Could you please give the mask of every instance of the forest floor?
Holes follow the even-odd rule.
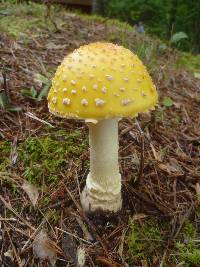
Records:
[[[73,14],[55,6],[48,17],[45,6],[33,4],[27,5],[11,5],[0,3],[0,60],[1,68],[0,85],[0,183],[0,266],[110,266],[114,267],[121,266],[161,267],[168,266],[200,266],[200,109],[200,59],[178,52],[172,48],[163,46],[162,42],[143,34],[138,34],[130,26],[114,20]],[[80,192],[84,186],[89,166],[88,131],[84,121],[58,119],[48,112],[46,97],[52,76],[65,55],[81,45],[96,41],[108,41],[123,45],[138,54],[145,64],[151,74],[159,92],[159,105],[150,115],[142,114],[135,119],[122,119],[119,124],[120,150],[119,148],[120,170],[122,175],[123,207],[119,213],[109,217],[100,215],[86,216],[80,206]],[[77,258],[82,258],[83,264],[78,263]]]

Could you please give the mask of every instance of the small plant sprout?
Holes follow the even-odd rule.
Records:
[[[90,171],[87,178],[85,187],[81,195],[81,201],[83,209],[87,212],[93,212],[97,210],[116,212],[121,209],[122,205],[121,190],[121,176],[119,172],[118,153],[118,122],[121,117],[134,117],[140,112],[146,112],[155,106],[158,98],[156,89],[145,67],[135,54],[121,46],[115,45],[111,43],[104,43],[98,42],[83,46],[76,50],[65,58],[57,70],[48,96],[48,106],[51,113],[64,118],[84,119],[89,127],[90,161]],[[62,90],[67,87],[67,90]]]

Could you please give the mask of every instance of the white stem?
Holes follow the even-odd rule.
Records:
[[[121,176],[119,172],[118,153],[118,119],[108,119],[97,122],[97,124],[89,123],[89,132],[90,154],[90,172],[88,175],[86,182],[86,187],[83,192],[81,200],[83,207],[86,211],[90,210],[93,211],[99,209],[113,211],[118,211],[121,207]]]
[[[86,182],[89,189],[93,189],[97,191],[111,193],[115,194],[120,192],[121,186],[121,179],[119,179],[118,149],[118,121],[115,119],[109,119],[100,121],[96,124],[89,124],[89,133],[90,155],[90,174]]]

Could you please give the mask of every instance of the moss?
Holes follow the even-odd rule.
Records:
[[[176,248],[177,248],[179,252],[179,257],[178,255],[179,261],[179,262],[183,262],[185,264],[182,266],[187,267],[198,267],[200,263],[200,248],[196,248],[191,244],[186,245],[182,243],[177,242],[176,244]]]
[[[46,216],[49,220],[50,223],[54,225],[57,224],[58,224],[58,223],[60,219],[60,211],[58,210],[53,209],[49,211]]]
[[[157,254],[158,256],[163,249],[165,244],[162,231],[163,231],[159,223],[156,219],[149,219],[142,223],[142,225],[135,221],[130,220],[129,225],[129,231],[126,240],[128,247],[128,260],[129,264],[136,264],[138,261],[145,260],[150,264],[153,262],[153,259]]]
[[[159,256],[163,254],[166,247],[166,241],[168,237],[170,232],[169,225],[162,221],[155,219],[150,218],[140,223],[130,220],[129,225],[129,230],[126,238],[126,242],[128,246],[128,254],[127,261],[131,266],[134,264],[138,264],[138,262],[146,261],[149,266],[154,266],[152,262],[156,259],[160,261]],[[168,248],[166,260],[165,264],[172,263],[173,261],[173,266],[177,266],[180,264],[185,267],[195,267],[199,266],[200,260],[200,249],[199,234],[197,230],[197,226],[194,226],[192,222],[186,220],[185,224],[178,237],[175,241],[170,243],[170,247]]]
[[[16,37],[24,36],[28,31],[29,30],[33,28],[40,27],[42,26],[39,20],[40,19],[32,19],[28,21],[22,18],[17,18],[15,21],[15,23],[12,22],[14,21],[9,18],[11,17],[5,17],[5,18],[1,20],[0,27],[1,30],[8,33],[10,35]]]
[[[11,142],[5,141],[0,141],[0,172],[5,172],[8,166],[10,166],[10,158],[11,146]]]
[[[31,3],[27,4],[15,4],[5,3],[0,5],[0,12],[4,15],[0,15],[0,30],[16,38],[20,38],[29,39],[29,35],[36,34],[40,33],[43,29],[54,30],[53,26],[50,22],[46,21],[45,22],[46,10],[46,6],[44,5],[29,2]]]
[[[189,53],[180,53],[177,63],[177,66],[180,67],[185,67],[185,68],[190,70],[194,72],[199,72],[200,68],[200,55],[195,56]]]
[[[200,247],[199,234],[196,229],[190,221],[186,221],[185,225],[182,231],[180,236],[180,240],[175,243],[175,247],[177,250],[177,256],[175,257],[175,261],[178,262],[182,262],[184,263],[183,267],[192,267],[199,266],[200,262]]]
[[[75,13],[83,19],[89,21],[94,22],[105,23],[109,26],[115,26],[121,29],[123,29],[127,31],[127,32],[131,32],[134,31],[134,28],[129,24],[125,22],[123,22],[117,19],[109,19],[105,17],[99,16],[101,15],[95,15],[97,14],[91,15],[81,14],[75,11]]]
[[[58,179],[58,173],[62,170],[66,169],[68,165],[70,158],[78,159],[87,145],[85,141],[82,140],[80,131],[75,131],[71,133],[68,133],[64,131],[58,131],[55,136],[53,135],[42,137],[32,137],[28,138],[25,142],[19,145],[18,150],[19,156],[19,160],[18,164],[22,164],[23,174],[25,178],[34,184],[41,185],[43,180],[44,180],[45,185],[57,183]]]
[[[61,130],[57,132],[48,133],[48,136],[36,137],[31,137],[27,138],[24,142],[18,144],[17,149],[18,154],[17,163],[11,167],[10,160],[11,147],[12,143],[5,141],[0,142],[0,171],[1,175],[6,183],[10,186],[13,192],[16,191],[16,187],[9,178],[9,173],[13,171],[17,172],[29,181],[34,184],[38,186],[42,185],[44,183],[45,186],[52,185],[57,183],[59,179],[59,175],[60,171],[64,172],[67,168],[70,160],[79,161],[79,157],[87,146],[87,141],[82,136],[80,131],[68,132]]]
[[[39,17],[43,16],[45,11],[46,11],[46,6],[44,5],[39,4],[31,2],[31,1],[28,3],[18,3],[18,1],[5,1],[5,2],[1,4],[0,10],[5,14],[5,11],[8,16],[12,15],[16,16],[31,15],[29,16]]]
[[[5,187],[9,187],[13,195],[16,197],[19,192],[17,187],[10,177],[10,171],[11,163],[10,159],[11,149],[12,143],[8,141],[0,141],[0,173],[1,183],[2,181]]]

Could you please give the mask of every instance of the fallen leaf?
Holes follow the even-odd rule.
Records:
[[[168,173],[169,174],[171,174],[171,172],[166,164],[165,164],[159,163],[161,164],[158,164],[159,169],[160,169]]]
[[[183,104],[179,102],[174,102],[174,106],[179,109],[182,105],[183,107]]]
[[[133,221],[140,220],[146,218],[148,215],[141,213],[140,213],[133,215],[134,216],[130,219]]]
[[[182,167],[181,166],[175,158],[170,158],[169,162],[170,161],[167,165],[169,172],[174,173],[181,173],[179,174],[183,173]]]
[[[66,47],[66,45],[56,45],[55,43],[51,42],[47,44],[46,47],[47,49],[51,49],[56,50],[65,49]]]
[[[14,40],[13,45],[13,49],[16,50],[23,50],[23,47],[16,42]]]
[[[24,182],[21,187],[23,187],[21,188],[25,191],[28,196],[30,200],[34,207],[36,205],[39,195],[38,189],[33,185],[27,181],[24,181]]]
[[[140,166],[140,159],[139,159],[137,154],[135,153],[133,153],[132,156],[131,162],[136,166]]]
[[[41,230],[35,238],[32,245],[34,256],[42,260],[49,260],[51,266],[55,266],[55,265],[57,258],[57,247],[55,243],[49,239],[48,235],[47,234],[44,230]]]
[[[86,254],[84,249],[80,247],[79,247],[77,251],[77,267],[84,267],[85,266],[86,258]]]
[[[13,262],[14,260],[14,254],[13,250],[9,250],[5,252],[4,255],[4,256],[10,258]]]

